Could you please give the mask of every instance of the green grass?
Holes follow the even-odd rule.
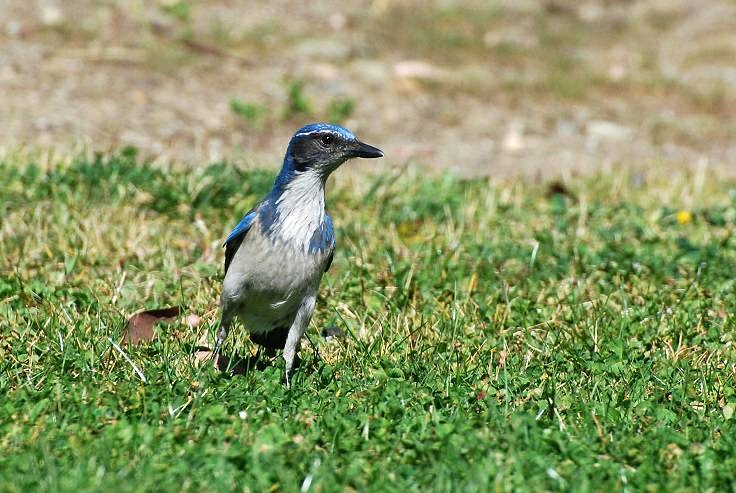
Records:
[[[655,491],[734,491],[736,474],[735,264],[736,186],[715,176],[683,174],[664,169],[640,176],[622,171],[567,183],[571,194],[548,195],[546,186],[481,179],[467,181],[408,173],[367,177],[342,173],[327,194],[339,236],[335,262],[323,282],[311,332],[324,360],[318,362],[306,342],[291,391],[282,385],[283,362],[278,358],[242,376],[229,377],[193,362],[192,348],[216,327],[223,236],[270,186],[274,171],[244,171],[227,164],[168,170],[141,164],[131,149],[116,155],[51,164],[22,155],[6,156],[0,166],[0,491],[300,491],[488,491],[492,490]],[[147,378],[145,385],[107,339],[120,340],[126,316],[139,308],[178,304],[204,321],[197,330],[178,323],[164,328],[153,342],[124,349]],[[319,337],[320,328],[336,324],[349,335],[331,343]],[[225,350],[254,351],[237,330]]]

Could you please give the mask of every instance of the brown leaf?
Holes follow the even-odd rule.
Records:
[[[170,322],[180,315],[181,311],[180,307],[168,307],[165,308],[141,311],[131,316],[128,320],[128,325],[123,335],[122,343],[127,344],[131,344],[135,345],[144,342],[152,340],[155,334],[154,325],[158,322]]]

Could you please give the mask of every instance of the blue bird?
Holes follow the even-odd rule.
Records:
[[[299,129],[290,140],[281,170],[269,194],[244,217],[225,240],[225,274],[220,301],[221,317],[214,354],[216,358],[228,334],[233,319],[237,316],[249,332],[252,341],[270,350],[283,349],[286,379],[288,385],[301,338],[307,328],[315,306],[318,287],[324,272],[329,269],[334,255],[335,243],[332,219],[325,209],[325,184],[328,176],[347,160],[355,157],[378,158],[383,156],[382,150],[361,142],[347,129],[334,124],[314,123]]]

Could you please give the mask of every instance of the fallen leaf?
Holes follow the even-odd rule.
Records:
[[[135,345],[143,342],[152,340],[155,334],[154,325],[158,322],[170,322],[180,315],[181,311],[180,307],[169,307],[165,308],[141,311],[131,316],[128,320],[128,325],[123,335],[122,343]]]

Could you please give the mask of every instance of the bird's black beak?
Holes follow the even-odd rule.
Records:
[[[384,156],[383,152],[379,149],[373,146],[363,143],[359,141],[355,141],[354,145],[351,146],[350,153],[351,157],[372,158],[379,158]]]

